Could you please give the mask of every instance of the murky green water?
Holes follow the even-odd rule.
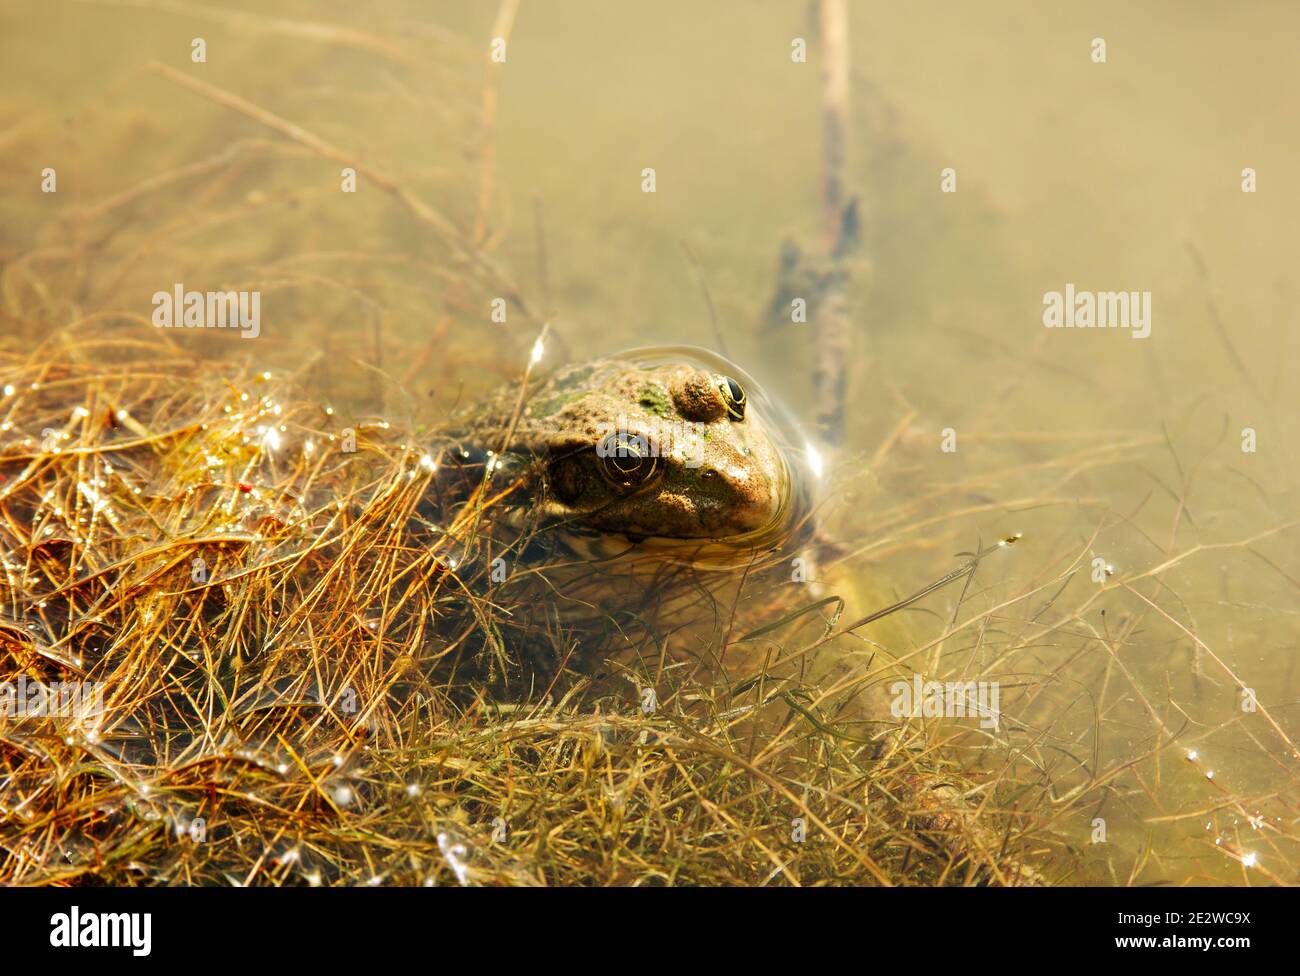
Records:
[[[1297,881],[1298,637],[1297,281],[1292,231],[1300,217],[1294,51],[1300,12],[1285,4],[1098,3],[1069,12],[1036,3],[851,4],[852,83],[847,179],[862,203],[862,248],[853,275],[848,445],[837,455],[828,522],[843,550],[824,578],[858,616],[917,590],[960,564],[953,554],[1020,532],[1020,543],[988,559],[974,578],[865,633],[926,676],[1000,681],[1004,722],[992,736],[959,721],[950,732],[992,776],[1051,785],[1043,825],[1078,846],[1078,879],[1097,883]],[[486,66],[498,4],[247,4],[141,3],[10,3],[0,10],[0,242],[7,331],[35,315],[47,334],[72,321],[91,331],[104,311],[148,318],[150,294],[175,282],[262,290],[263,336],[179,334],[206,354],[296,370],[325,397],[405,423],[432,422],[454,403],[519,374],[543,322],[550,321],[547,361],[600,355],[633,344],[716,343],[694,259],[703,273],[728,353],[799,410],[810,405],[814,325],[767,322],[782,239],[819,246],[820,94],[817,30],[805,3],[520,4],[502,65]],[[1043,296],[1069,284],[1085,290],[1151,292],[1151,333],[1043,328]],[[415,199],[477,234],[496,269],[465,261]],[[343,165],[359,166],[357,193],[340,193]],[[790,60],[796,37],[810,40],[808,64]],[[57,194],[39,192],[44,168],[57,171]],[[507,321],[492,321],[492,299],[506,296]],[[955,170],[956,193],[940,192],[943,169]],[[1107,41],[1105,64],[1089,57],[1096,37]],[[1241,192],[1245,168],[1256,171],[1257,192]],[[193,39],[204,39],[207,62],[191,61]],[[642,192],[644,168],[655,169],[655,193]]]

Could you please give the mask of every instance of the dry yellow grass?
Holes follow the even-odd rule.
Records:
[[[61,333],[34,354],[6,356],[0,526],[4,552],[0,678],[99,683],[105,691],[103,715],[11,718],[0,729],[0,881],[10,884],[323,884],[964,883],[1015,880],[1020,824],[958,796],[970,786],[915,731],[864,733],[859,723],[838,724],[808,685],[761,671],[740,677],[715,669],[663,667],[655,710],[645,712],[633,680],[593,681],[569,660],[579,638],[588,662],[615,647],[589,645],[601,632],[532,613],[545,566],[498,584],[488,576],[508,488],[480,493],[445,526],[428,518],[437,483],[426,450],[383,426],[358,429],[358,452],[343,453],[335,418],[291,384],[260,374],[195,382],[195,362],[156,336],[130,327],[123,334],[79,344]]]

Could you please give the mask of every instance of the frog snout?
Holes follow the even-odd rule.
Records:
[[[766,472],[751,466],[723,464],[709,467],[701,472],[701,483],[714,502],[712,507],[719,523],[711,528],[725,535],[740,534],[768,527],[780,513],[782,506],[779,481]]]

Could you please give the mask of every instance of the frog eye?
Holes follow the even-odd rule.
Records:
[[[719,388],[728,413],[734,420],[742,420],[745,414],[746,402],[746,395],[744,390],[738,382],[730,377],[722,376],[719,382]]]
[[[658,471],[658,454],[645,436],[617,432],[606,436],[597,445],[598,462],[602,475],[612,484],[621,488],[632,488],[647,483]]]

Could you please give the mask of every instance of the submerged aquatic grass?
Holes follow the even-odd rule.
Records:
[[[124,335],[81,344],[62,333],[34,356],[4,357],[6,433],[0,455],[4,580],[3,677],[91,682],[105,689],[102,714],[16,717],[0,730],[0,802],[5,812],[0,879],[9,884],[134,883],[304,884],[427,883],[961,883],[1017,880],[1022,823],[963,798],[974,786],[929,745],[923,729],[873,735],[837,721],[823,691],[767,666],[739,673],[659,660],[654,707],[646,709],[633,660],[611,687],[567,666],[578,632],[526,613],[524,593],[490,581],[493,539],[485,529],[511,488],[480,492],[443,527],[422,516],[436,467],[428,452],[381,425],[357,431],[356,454],[344,453],[331,413],[273,375],[256,373],[209,384],[175,380],[193,367],[173,344]],[[551,673],[535,665],[525,686],[501,681],[527,647],[530,660],[558,662]],[[769,638],[797,621],[773,619],[734,643]],[[527,589],[546,584],[542,567]]]

